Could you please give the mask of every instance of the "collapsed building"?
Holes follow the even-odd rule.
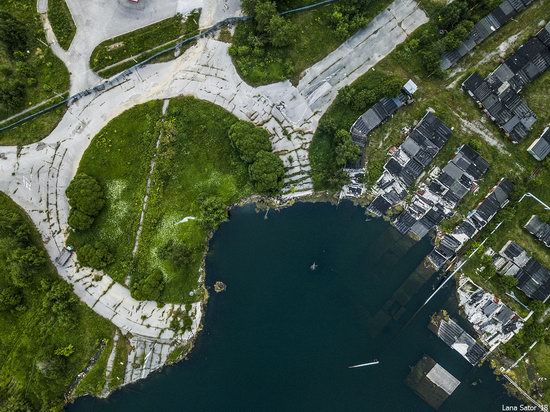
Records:
[[[537,119],[535,114],[528,106],[519,94],[523,88],[541,76],[550,66],[550,22],[536,36],[530,39],[500,65],[497,69],[484,79],[476,72],[467,78],[461,88],[466,92],[479,104],[490,119],[495,122],[514,143],[519,143],[525,139]]]
[[[421,239],[443,220],[452,216],[456,207],[467,194],[478,190],[477,181],[484,176],[489,168],[488,162],[468,145],[462,145],[457,151],[454,157],[441,169],[435,168],[426,182],[422,184],[407,207],[392,223],[403,234],[407,234],[415,239]],[[411,141],[412,148],[406,149],[410,153],[415,153],[420,149],[415,142]]]
[[[550,296],[550,271],[533,258],[519,245],[513,241],[508,241],[500,251],[498,255],[494,258],[493,262],[498,273],[503,276],[512,276],[516,278],[518,282],[517,287],[522,291],[530,298],[546,302]]]
[[[429,325],[429,329],[437,335],[443,342],[456,351],[470,363],[474,366],[480,362],[488,353],[487,349],[479,343],[459,325],[451,318],[442,313],[440,313],[433,317]]]
[[[528,7],[535,0],[505,0],[489,14],[478,21],[474,26],[466,39],[462,42],[458,48],[445,53],[442,57],[440,66],[442,70],[447,70],[465,56],[473,51],[473,49]]]
[[[464,277],[460,279],[458,289],[459,305],[463,310],[466,318],[477,333],[482,344],[486,346],[490,352],[497,348],[500,344],[508,342],[524,325],[523,319],[494,295],[484,290],[480,287],[472,282],[469,278]]]
[[[550,225],[540,219],[540,217],[536,215],[532,215],[531,217],[524,227],[526,230],[534,236],[546,246],[550,248]]]
[[[474,210],[470,211],[465,219],[455,227],[452,233],[443,235],[438,244],[427,257],[427,262],[437,270],[441,269],[448,261],[454,258],[463,245],[471,239],[491,221],[498,211],[507,205],[509,201],[509,197],[513,189],[512,183],[506,179],[502,178],[499,182],[479,204]]]
[[[408,193],[407,191],[423,173],[425,169],[432,161],[449,139],[452,133],[450,128],[431,112],[428,112],[413,130],[409,134],[399,148],[390,149],[391,158],[386,162],[382,175],[375,184],[374,191],[376,197],[366,210],[370,213],[379,217],[385,215],[391,207],[404,200]]]

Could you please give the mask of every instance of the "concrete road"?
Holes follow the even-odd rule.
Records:
[[[6,193],[27,211],[40,232],[51,259],[55,259],[65,245],[69,208],[64,192],[77,170],[81,157],[93,138],[109,121],[134,106],[155,99],[166,99],[182,95],[190,95],[219,105],[238,117],[263,126],[271,132],[274,151],[282,158],[286,168],[285,199],[312,194],[308,151],[313,134],[322,115],[333,101],[339,89],[363,74],[406,38],[412,30],[428,20],[413,0],[397,0],[363,30],[305,73],[297,88],[287,81],[257,88],[252,87],[243,82],[236,71],[228,54],[228,44],[204,38],[174,61],[146,66],[131,75],[118,87],[85,97],[72,105],[53,132],[41,142],[23,147],[0,147],[0,190]],[[127,288],[113,281],[109,276],[90,269],[77,269],[73,258],[66,266],[57,266],[60,275],[74,286],[75,293],[98,314],[110,320],[123,332],[133,335],[135,348],[130,357],[146,352],[154,354],[150,363],[137,370],[129,369],[126,374],[129,380],[138,379],[162,365],[175,344],[192,339],[198,331],[203,312],[200,304],[193,305],[193,328],[182,336],[176,336],[169,328],[173,309],[184,309],[176,304],[157,307],[156,302],[139,302],[132,298]],[[125,29],[104,29],[116,23],[113,19],[95,32],[93,41],[76,40],[66,56],[70,65],[78,65],[75,53],[80,44],[91,52],[90,47],[105,36],[109,37],[138,24],[131,16],[142,11],[119,9],[120,3],[114,1],[107,8],[107,16],[120,15],[122,20],[127,19]],[[168,1],[169,11],[150,9],[153,17],[141,17],[141,23],[159,19],[192,2]],[[77,37],[94,31],[89,15],[74,19],[78,26]],[[97,6],[85,6],[83,1],[69,0],[72,10],[98,16]],[[90,80],[73,71],[71,79],[81,86]],[[207,23],[223,16],[224,10],[209,12]],[[230,1],[229,12],[235,12],[236,2]],[[103,4],[112,2],[98,1]]]

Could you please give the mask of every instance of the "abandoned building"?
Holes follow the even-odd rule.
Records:
[[[476,182],[488,171],[489,163],[468,145],[462,145],[457,151],[453,159],[448,162],[442,169],[435,168],[428,180],[421,185],[406,209],[391,223],[403,234],[407,234],[415,239],[421,239],[433,228],[443,220],[452,216],[456,207],[469,192],[476,191],[478,187]],[[410,153],[417,153],[420,148],[412,141],[406,143],[413,147],[403,148]]]
[[[438,409],[445,401],[456,389],[460,385],[460,381],[457,379],[429,356],[424,356],[413,368],[405,380],[406,384],[419,396],[426,402],[435,409]]]
[[[472,52],[475,47],[476,47],[503,26],[534,2],[534,0],[505,0],[489,14],[476,23],[470,32],[468,37],[463,41],[459,47],[444,54],[442,58],[440,66],[442,70],[447,70],[465,56]]]
[[[547,223],[541,220],[539,216],[533,215],[529,220],[524,227],[526,230],[534,236],[545,245],[550,248],[550,225]]]
[[[414,93],[417,91],[417,85],[410,79],[403,87],[400,94],[396,97],[392,98],[384,97],[377,102],[356,120],[353,124],[350,131],[353,142],[361,148],[361,153],[364,153],[364,149],[366,145],[368,135],[375,129],[391,118],[396,113],[398,109],[412,101]],[[361,164],[364,164],[364,159],[362,159]]]
[[[464,357],[468,362],[474,366],[482,360],[488,353],[487,349],[480,344],[457,323],[451,318],[440,313],[433,317],[428,328],[434,333],[445,343]]]
[[[428,263],[437,270],[441,269],[446,263],[453,258],[462,247],[466,243],[476,235],[494,217],[499,210],[506,206],[509,201],[509,197],[513,189],[512,183],[503,178],[489,193],[484,200],[480,202],[476,209],[470,211],[465,219],[455,227],[454,231],[450,234],[444,234],[437,245],[427,257]]]
[[[484,80],[477,72],[468,77],[462,85],[463,90],[467,92],[483,109],[490,119],[495,122],[514,143],[519,143],[525,139],[536,120],[536,116],[519,94],[523,88],[538,78],[550,67],[550,22],[536,36],[530,39],[508,58],[492,73]]]
[[[514,276],[518,281],[517,287],[525,293],[528,297],[545,302],[550,296],[550,271],[527,253],[524,248],[513,241],[508,241],[495,257],[493,262],[499,274],[505,276]]]
[[[425,169],[432,161],[449,139],[452,133],[450,128],[431,112],[428,112],[413,130],[409,134],[399,148],[392,148],[390,152],[391,156],[385,165],[383,173],[376,183],[374,190],[376,197],[367,209],[372,214],[379,217],[386,214],[390,207],[404,200],[407,195],[407,191],[423,173]]]
[[[550,127],[546,127],[541,136],[532,143],[527,150],[535,159],[539,161],[543,161],[550,152]]]
[[[524,323],[521,317],[491,293],[485,291],[466,277],[462,277],[459,282],[458,294],[459,300],[459,305],[463,310],[467,320],[468,320],[478,334],[480,340],[491,352],[501,344],[507,342],[523,327]]]

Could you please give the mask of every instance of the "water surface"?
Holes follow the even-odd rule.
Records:
[[[430,407],[405,385],[404,380],[413,365],[426,353],[463,382],[442,407],[441,411],[500,411],[503,404],[517,404],[505,392],[488,367],[474,368],[427,329],[430,316],[443,306],[452,313],[456,312],[452,285],[447,287],[414,317],[421,304],[432,291],[436,278],[424,270],[421,263],[432,247],[427,239],[417,243],[403,237],[387,223],[379,219],[366,221],[364,210],[349,203],[342,203],[338,207],[323,203],[303,203],[277,212],[257,213],[252,206],[235,209],[229,222],[223,224],[212,240],[207,262],[207,285],[212,293],[206,312],[204,329],[187,361],[155,373],[145,380],[116,392],[106,400],[83,398],[67,409],[74,411],[347,411],[367,410],[432,411]],[[380,365],[350,370],[348,366],[376,359],[380,360]],[[224,293],[214,294],[212,286],[219,279],[229,286]],[[313,262],[318,265],[315,271],[309,270]]]

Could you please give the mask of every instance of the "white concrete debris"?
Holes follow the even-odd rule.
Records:
[[[41,234],[47,251],[53,262],[65,247],[69,207],[64,191],[75,174],[81,158],[94,136],[110,121],[128,109],[151,100],[189,95],[217,104],[240,118],[264,127],[273,135],[273,149],[282,159],[287,169],[283,199],[290,199],[313,193],[308,152],[309,146],[320,117],[333,101],[339,89],[357,79],[390,52],[413,31],[429,19],[413,0],[396,0],[367,27],[305,73],[297,88],[287,81],[256,88],[249,86],[239,77],[228,54],[228,45],[212,39],[202,39],[178,58],[170,62],[145,66],[128,76],[120,86],[86,96],[71,106],[52,133],[40,142],[22,147],[4,147],[0,150],[0,189],[26,210]],[[191,341],[197,334],[202,316],[201,303],[193,304],[194,317],[192,329],[180,335],[169,329],[173,311],[183,309],[182,305],[167,304],[159,308],[156,302],[140,302],[131,297],[129,290],[101,272],[86,268],[77,268],[74,254],[64,265],[54,262],[61,277],[71,283],[77,296],[101,316],[110,320],[130,339],[133,349],[130,353],[124,382],[131,382],[162,366],[170,352],[177,346]],[[54,51],[68,67],[71,74],[71,92],[79,92],[97,83],[98,77],[90,70],[89,59],[92,51],[101,41],[136,29],[171,16],[204,6],[200,22],[201,27],[208,27],[218,21],[239,13],[239,1],[214,1],[166,0],[161,6],[154,2],[142,2],[134,9],[130,2],[99,0],[92,2],[68,0],[68,5],[77,27],[77,33],[68,51],[60,49],[45,17],[43,20]],[[47,9],[47,0],[40,0],[37,7],[43,15]],[[327,82],[331,87],[318,87]]]
[[[511,339],[524,325],[524,320],[496,297],[492,294],[485,291],[467,277],[461,277],[459,281],[458,296],[460,305],[464,311],[466,317],[478,334],[482,343],[488,347],[491,352],[498,347],[501,343],[505,343]]]

